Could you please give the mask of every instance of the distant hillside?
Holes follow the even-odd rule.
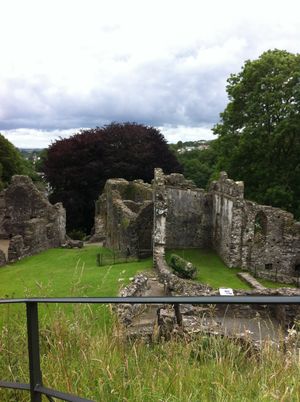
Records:
[[[170,148],[174,151],[179,154],[196,150],[201,150],[208,149],[210,144],[212,140],[198,140],[196,141],[190,141],[182,142],[184,141],[179,141],[175,144],[170,144]]]

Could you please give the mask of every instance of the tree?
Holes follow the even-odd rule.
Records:
[[[300,218],[299,198],[300,194],[300,61],[300,55],[281,50],[269,50],[253,61],[246,61],[240,73],[231,75],[228,80],[227,91],[230,101],[221,116],[221,122],[214,127],[214,131],[219,137],[215,144],[218,150],[218,169],[226,170],[232,178],[245,181],[246,196],[259,202],[269,204],[287,209]]]
[[[201,150],[195,149],[189,152],[184,152],[177,155],[179,161],[183,167],[185,177],[193,181],[198,187],[203,188],[207,188],[210,180],[215,170],[216,163],[217,159],[217,154],[215,150],[214,143],[216,141],[211,141],[209,148]]]
[[[166,173],[181,172],[181,167],[176,158],[170,150],[162,134],[154,128],[134,123],[125,123],[121,124],[114,123],[100,128],[84,130],[67,139],[57,141],[49,147],[44,163],[44,171],[53,191],[51,198],[52,202],[62,201],[67,212],[67,230],[80,229],[89,232],[93,224],[94,212],[94,203],[101,192],[107,179],[117,177],[133,180],[139,178],[149,182],[153,179],[154,167],[161,167]]]
[[[16,174],[25,174],[30,175],[33,173],[29,165],[19,152],[4,136],[0,134],[0,190],[9,184],[12,176]]]

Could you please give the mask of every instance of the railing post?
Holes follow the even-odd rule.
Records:
[[[42,386],[42,375],[40,365],[39,340],[38,315],[38,303],[29,301],[30,302],[26,302],[27,322],[28,343],[29,363],[30,384],[31,402],[42,402],[42,395],[35,390],[38,385]]]
[[[174,306],[174,310],[177,324],[179,325],[177,326],[182,326],[183,324],[182,315],[180,311],[180,304],[178,303],[174,303],[173,306]]]

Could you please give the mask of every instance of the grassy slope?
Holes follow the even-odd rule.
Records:
[[[126,342],[122,336],[118,336],[117,326],[105,332],[97,330],[97,317],[94,310],[80,309],[71,318],[62,313],[41,325],[40,332],[41,362],[45,386],[76,394],[100,402],[115,402],[119,401],[138,402],[208,402],[299,401],[300,389],[299,378],[300,374],[299,355],[297,348],[289,344],[288,349],[281,344],[279,348],[268,345],[259,350],[241,342],[210,336],[195,336],[194,340],[186,337],[165,342],[146,344],[142,341]],[[11,321],[7,328],[0,332],[0,378],[9,381],[17,380],[28,383],[28,375],[25,326],[16,321]],[[29,393],[0,389],[0,402],[28,402]]]
[[[99,323],[103,316],[104,309],[76,305],[69,315],[58,307],[55,314],[49,314],[49,320],[41,320],[40,334],[42,365],[45,385],[100,401],[129,401],[133,402],[188,401],[298,401],[300,393],[299,383],[300,367],[297,351],[266,347],[259,352],[224,339],[200,337],[192,341],[173,341],[150,345],[138,342],[131,344],[123,341],[117,336],[117,328],[107,327],[107,331],[99,331]],[[120,286],[119,277],[127,279],[137,271],[151,267],[151,260],[140,263],[116,265],[111,268],[96,266],[95,255],[98,249],[92,247],[84,250],[51,250],[0,270],[0,282],[1,295],[14,291],[14,296],[31,295],[41,295],[62,296],[73,294],[84,295],[100,295],[115,294]],[[11,315],[10,307],[6,305],[5,324],[0,331],[0,379],[28,382],[26,331],[25,323]],[[203,278],[212,278],[211,269],[224,270],[212,254],[203,262],[206,253],[187,249],[184,256],[194,261],[202,261],[201,267]],[[0,389],[0,402],[28,401],[28,393]],[[223,286],[229,286],[223,281],[233,280],[221,273]],[[80,268],[84,263],[85,267],[80,281]],[[226,268],[226,272],[233,273],[231,269]],[[38,276],[39,284],[34,283]]]

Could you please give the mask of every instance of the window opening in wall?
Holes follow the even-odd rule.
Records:
[[[261,211],[256,215],[254,223],[254,237],[256,242],[258,242],[265,241],[265,240],[267,233],[267,218],[265,214]]]
[[[273,264],[272,263],[269,263],[265,264],[265,269],[267,270],[271,270],[273,268]]]
[[[299,263],[297,264],[296,264],[294,269],[296,273],[298,273],[300,276],[300,263]]]

